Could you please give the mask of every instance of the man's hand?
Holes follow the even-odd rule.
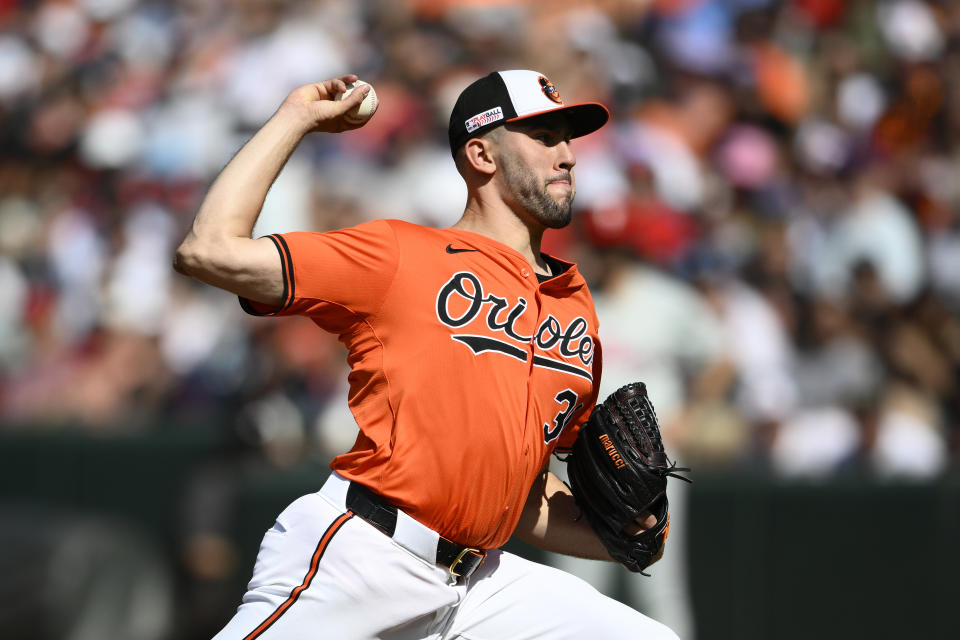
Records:
[[[293,90],[283,102],[277,112],[278,116],[291,118],[298,122],[305,132],[323,132],[336,133],[361,127],[364,123],[352,124],[344,120],[343,115],[360,104],[370,89],[370,85],[362,84],[342,101],[336,100],[337,96],[345,92],[348,84],[356,82],[358,77],[352,73],[337,78],[301,86]]]

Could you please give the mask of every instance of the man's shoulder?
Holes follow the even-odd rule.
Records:
[[[432,237],[436,237],[442,234],[442,230],[434,227],[398,219],[382,219],[377,221],[388,225],[397,233],[402,233],[408,235]]]
[[[398,219],[381,218],[361,222],[348,227],[321,232],[322,235],[335,234],[333,235],[346,234],[351,236],[360,235],[387,235],[397,237],[409,237],[436,238],[442,234],[442,230]]]
[[[450,242],[450,235],[448,230],[397,219],[384,219],[378,221],[391,231],[399,246],[409,249],[415,250],[419,247],[432,247]]]

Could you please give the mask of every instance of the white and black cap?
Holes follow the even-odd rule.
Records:
[[[544,74],[530,70],[509,70],[494,72],[472,83],[459,96],[452,111],[448,131],[451,152],[454,153],[470,139],[504,124],[555,112],[562,112],[568,117],[572,137],[579,137],[597,130],[607,122],[610,113],[602,104],[593,103],[564,104],[558,89]]]

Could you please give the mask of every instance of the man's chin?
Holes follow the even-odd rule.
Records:
[[[572,210],[568,208],[565,212],[557,215],[551,216],[543,222],[547,228],[558,229],[563,228],[569,225],[572,219]]]

